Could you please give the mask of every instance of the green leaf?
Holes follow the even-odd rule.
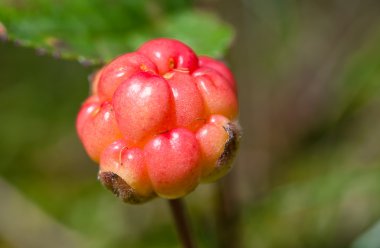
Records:
[[[199,11],[186,11],[172,15],[158,24],[155,33],[150,28],[136,35],[131,37],[130,44],[133,44],[133,47],[137,47],[142,43],[147,40],[162,36],[163,37],[171,37],[182,41],[191,46],[197,53],[207,55],[214,57],[222,57],[231,43],[234,34],[232,28],[225,24],[221,24],[220,20],[215,16],[210,14]]]
[[[179,39],[191,46],[196,52],[213,56],[222,56],[232,41],[233,31],[229,25],[223,23],[215,16],[204,12],[191,10],[189,0],[176,1],[174,5],[172,1],[128,0],[117,2],[96,0],[74,1],[27,0],[21,1],[7,0],[0,3],[0,36],[5,37],[22,45],[37,48],[41,52],[47,52],[59,57],[72,59],[73,58],[86,62],[98,63],[109,60],[120,54],[132,51],[146,41],[158,37],[167,37]]]

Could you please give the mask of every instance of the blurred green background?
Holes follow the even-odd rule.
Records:
[[[380,1],[371,0],[304,0],[229,0],[163,1],[124,1],[126,23],[109,28],[107,14],[117,9],[118,1],[103,1],[114,5],[108,9],[91,14],[93,26],[102,26],[85,37],[86,41],[96,40],[100,53],[95,55],[91,49],[84,51],[85,55],[107,59],[114,52],[124,48],[117,43],[95,38],[108,30],[113,35],[125,28],[129,30],[123,41],[128,52],[146,38],[158,36],[182,37],[200,53],[209,53],[221,57],[233,33],[227,24],[219,24],[216,15],[233,27],[235,38],[224,58],[235,74],[238,83],[240,107],[240,121],[244,131],[241,147],[232,172],[222,181],[230,200],[226,205],[233,220],[230,224],[238,235],[234,235],[234,245],[224,243],[224,247],[335,247],[380,248],[380,114]],[[15,45],[12,41],[0,44],[0,247],[180,247],[166,202],[160,198],[139,206],[124,204],[101,186],[96,179],[97,167],[86,155],[76,135],[74,124],[78,108],[89,92],[88,76],[96,66],[84,66],[73,60],[61,60],[48,55],[38,56],[35,49]],[[217,185],[202,185],[186,198],[196,240],[200,247],[221,247],[218,216]],[[22,31],[35,27],[30,35],[51,29],[64,34],[70,31],[58,29],[53,25],[40,29],[32,24],[20,14],[13,27],[17,31],[17,23],[24,23]],[[26,1],[0,0],[0,21],[10,13],[4,6],[16,3],[16,10],[22,12]],[[202,22],[194,22],[193,14],[200,10],[209,13]],[[89,43],[70,47],[82,51]],[[152,18],[145,19],[138,15],[140,10]],[[104,15],[107,22],[103,23],[95,17]],[[211,38],[206,35],[211,30],[216,30]],[[78,27],[77,33],[81,34],[85,27]],[[73,18],[66,19],[57,15],[63,23]],[[60,52],[67,52],[64,45]]]

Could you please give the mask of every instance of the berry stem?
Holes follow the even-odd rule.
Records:
[[[216,208],[215,210],[217,222],[217,227],[218,247],[223,248],[227,248],[232,247],[237,248],[241,247],[241,243],[240,236],[241,230],[239,229],[240,219],[238,199],[236,192],[235,183],[235,177],[234,173],[231,173],[217,183],[217,195]]]
[[[189,222],[186,214],[185,209],[184,203],[181,198],[177,198],[179,199],[175,199],[169,200],[169,203],[173,217],[175,221],[176,228],[182,242],[183,247],[186,248],[194,248],[196,247],[193,241],[190,231]]]

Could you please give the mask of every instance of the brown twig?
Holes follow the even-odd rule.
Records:
[[[178,234],[179,235],[182,242],[184,248],[194,248],[196,247],[192,238],[188,221],[185,211],[184,204],[181,198],[177,199],[169,200],[169,202],[172,214],[175,221],[176,227]]]

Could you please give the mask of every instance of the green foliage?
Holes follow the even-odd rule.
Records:
[[[187,43],[198,52],[212,56],[222,56],[232,39],[233,31],[228,25],[221,22],[217,17],[203,12],[190,10],[191,4],[186,0],[176,1],[160,0],[162,1],[142,0],[106,1],[100,0],[70,1],[30,0],[18,1],[9,0],[0,3],[0,22],[5,26],[8,37],[20,44],[37,48],[42,52],[46,51],[60,57],[67,58],[75,58],[80,61],[97,63],[109,60],[120,54],[134,50],[145,41],[158,37],[167,37],[179,39]]]

